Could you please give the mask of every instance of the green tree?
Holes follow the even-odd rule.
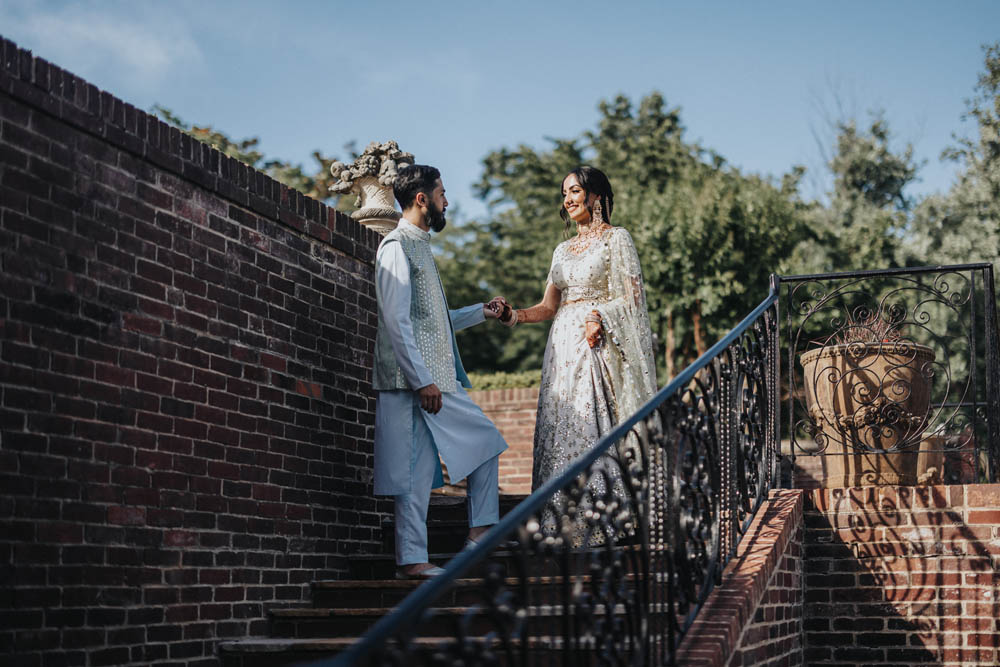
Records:
[[[637,200],[635,238],[646,277],[651,320],[662,344],[663,364],[668,376],[705,350],[732,327],[767,294],[769,273],[780,270],[781,264],[802,233],[800,207],[796,194],[798,172],[791,173],[780,188],[759,177],[742,175],[738,170],[704,169],[696,180],[682,182],[667,192]]]
[[[644,271],[652,323],[661,365],[669,375],[709,345],[766,295],[768,275],[801,237],[796,186],[801,170],[795,170],[779,185],[728,167],[721,157],[684,140],[679,108],[669,108],[661,94],[653,93],[635,105],[624,95],[601,103],[598,127],[572,139],[550,139],[547,151],[524,146],[494,152],[485,157],[478,193],[492,208],[487,221],[470,223],[456,231],[442,253],[442,277],[450,294],[477,289],[480,298],[499,292],[518,306],[532,305],[541,298],[553,249],[564,236],[559,216],[561,182],[567,171],[584,162],[605,170],[615,187],[614,223],[625,226],[634,237]],[[535,325],[465,336],[462,357],[475,370],[527,370],[540,367],[547,328]]]
[[[912,212],[913,203],[904,190],[915,178],[918,168],[913,159],[913,150],[910,145],[897,152],[891,146],[891,131],[882,115],[876,115],[866,129],[859,130],[855,120],[838,122],[835,152],[829,164],[834,180],[827,207],[814,201],[806,210],[807,233],[785,263],[794,273],[806,273],[886,268],[898,265],[898,252]]]
[[[954,264],[983,261],[992,263],[995,275],[1000,269],[1000,42],[984,46],[984,65],[972,98],[966,100],[967,111],[963,119],[975,122],[973,137],[956,137],[956,146],[943,151],[942,158],[954,161],[963,169],[948,192],[927,197],[915,209],[903,243],[899,251],[900,263],[907,266]],[[947,322],[948,334],[958,340],[967,335],[967,322],[955,321],[950,309],[936,304],[924,308],[931,322]],[[951,375],[962,378],[967,371],[967,357],[958,353],[949,359]],[[980,373],[985,373],[984,336],[976,338],[981,349],[977,355]]]
[[[975,261],[993,262],[995,272],[1000,270],[1000,42],[984,46],[984,71],[980,74],[974,96],[966,101],[967,109],[964,119],[975,122],[975,135],[971,137],[956,137],[957,145],[946,150],[941,157],[958,163],[963,169],[949,192],[929,197],[916,208],[906,242],[900,252],[900,261],[906,265],[941,264]]]
[[[666,376],[671,376],[682,365],[702,353],[766,295],[769,277],[801,235],[796,191],[801,169],[795,169],[778,185],[729,167],[720,155],[684,141],[679,108],[667,109],[663,97],[656,92],[641,100],[636,110],[624,96],[601,104],[602,118],[597,132],[587,134],[597,154],[596,161],[616,183],[616,221],[631,229],[644,270],[651,318]]]

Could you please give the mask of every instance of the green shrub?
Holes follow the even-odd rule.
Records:
[[[532,371],[510,372],[480,373],[467,373],[473,386],[473,390],[483,390],[536,387],[540,385],[541,377],[541,369]]]

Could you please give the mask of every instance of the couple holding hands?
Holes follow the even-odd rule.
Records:
[[[554,319],[545,350],[534,440],[533,489],[553,477],[652,397],[657,387],[644,288],[638,258],[630,233],[610,224],[614,197],[608,178],[598,169],[581,165],[563,179],[561,216],[572,237],[556,246],[542,301],[529,309],[513,309],[502,297],[450,311],[430,247],[431,233],[444,229],[447,201],[439,170],[425,165],[410,165],[400,170],[393,189],[404,214],[397,227],[383,238],[376,255],[377,332],[372,386],[377,391],[375,441],[374,494],[394,496],[397,578],[430,578],[443,570],[428,563],[426,519],[431,489],[443,485],[442,459],[453,481],[468,478],[469,547],[498,520],[498,456],[508,447],[496,427],[464,391],[470,387],[453,333],[492,318],[509,327]]]

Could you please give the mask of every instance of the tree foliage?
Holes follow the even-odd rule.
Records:
[[[786,266],[799,273],[811,273],[894,267],[899,264],[898,256],[914,204],[905,191],[917,176],[918,166],[914,161],[912,145],[897,151],[892,148],[891,132],[885,119],[876,113],[868,126],[859,129],[855,119],[838,122],[834,155],[827,166],[833,177],[833,187],[826,205],[814,201],[809,204],[805,213],[807,234],[786,261]]]
[[[941,156],[956,163],[961,170],[951,189],[916,201],[906,193],[919,171],[910,146],[895,149],[888,122],[877,113],[865,124],[849,117],[838,122],[829,168],[832,186],[824,201],[802,199],[798,189],[805,169],[795,166],[777,179],[742,173],[720,155],[685,139],[680,108],[668,106],[661,93],[651,93],[635,104],[624,95],[600,102],[597,126],[566,138],[550,138],[542,149],[525,145],[497,150],[484,157],[476,193],[490,208],[485,219],[450,225],[437,239],[440,270],[451,304],[480,302],[501,293],[520,308],[537,303],[543,292],[553,249],[569,234],[559,217],[562,178],[573,167],[587,162],[606,171],[615,188],[614,224],[626,227],[634,238],[643,268],[662,382],[720,337],[767,294],[769,273],[811,273],[986,260],[1000,270],[1000,42],[984,47],[984,67],[964,118],[974,124],[973,135],[961,138]],[[484,325],[458,335],[467,369],[486,373],[532,371],[540,369],[548,326],[524,325],[512,329]],[[189,125],[165,108],[154,110],[169,123],[316,199],[329,200],[331,158],[316,150],[314,170],[263,156],[257,138],[234,140],[214,128]],[[349,143],[350,160],[358,155]]]
[[[900,262],[906,265],[941,264],[977,261],[993,262],[995,272],[1000,270],[1000,42],[984,46],[984,70],[980,75],[974,96],[966,101],[967,111],[964,118],[975,124],[973,137],[956,137],[957,145],[945,151],[942,157],[957,163],[961,168],[958,178],[949,192],[928,197],[917,206],[904,244],[900,250]]]
[[[519,307],[535,304],[539,300],[544,289],[552,251],[562,238],[563,223],[558,215],[561,199],[561,181],[568,170],[582,161],[582,153],[577,141],[553,140],[550,151],[537,151],[524,145],[491,153],[483,159],[483,177],[475,187],[479,196],[490,204],[493,213],[489,219],[447,229],[438,242],[440,248],[439,265],[450,303],[457,304],[486,300],[498,292]],[[497,370],[516,371],[540,368],[548,327],[544,325],[526,325],[510,330],[499,326],[481,327],[459,334],[463,357],[467,367],[484,372]]]
[[[479,194],[492,208],[489,218],[452,231],[443,262],[447,289],[474,299],[501,292],[518,305],[529,305],[540,298],[551,252],[560,237],[561,222],[557,216],[561,178],[575,165],[586,161],[606,171],[616,190],[614,222],[631,230],[642,263],[661,370],[668,377],[721,336],[766,295],[768,274],[828,272],[971,261],[986,256],[997,262],[1000,209],[1000,46],[986,47],[986,67],[966,115],[977,123],[977,138],[962,141],[946,155],[966,168],[950,192],[916,201],[907,192],[920,171],[911,146],[895,147],[889,123],[878,113],[863,124],[849,117],[838,123],[829,169],[833,186],[825,201],[804,201],[798,192],[804,169],[795,166],[777,180],[744,173],[728,165],[723,157],[685,139],[680,109],[668,107],[658,92],[635,103],[623,96],[600,102],[598,126],[569,139],[551,139],[543,150],[525,146],[493,152],[484,159]],[[462,344],[470,368],[514,370],[537,368],[541,362],[546,327],[520,327],[505,341],[503,331],[467,335]]]
[[[553,249],[563,237],[563,224],[559,216],[562,180],[570,169],[586,161],[606,171],[616,191],[613,223],[628,228],[636,244],[644,272],[652,324],[662,368],[670,375],[681,361],[690,360],[766,294],[768,275],[790,251],[801,234],[796,187],[798,169],[779,184],[729,168],[721,157],[684,140],[679,108],[669,108],[661,94],[653,93],[635,105],[624,95],[601,103],[598,128],[567,139],[551,139],[546,151],[524,146],[496,151],[485,157],[478,193],[491,206],[492,214],[486,221],[467,224],[454,233],[440,264],[450,299],[457,292],[469,297],[501,293],[518,306],[529,306],[541,298]],[[466,336],[462,343],[467,366],[477,369],[525,370],[540,367],[547,327],[531,325],[516,328],[505,342],[503,330]]]

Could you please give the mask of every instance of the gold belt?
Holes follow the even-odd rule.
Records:
[[[562,306],[569,305],[577,303],[586,302],[594,302],[598,300],[595,298],[579,298],[581,299],[566,300],[561,303]]]

